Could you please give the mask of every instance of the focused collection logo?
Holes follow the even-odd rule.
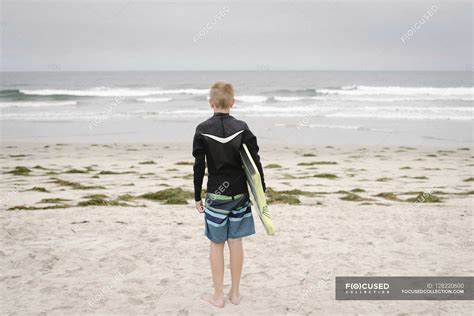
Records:
[[[342,276],[344,277],[335,276],[335,296],[336,300],[474,300],[474,294],[473,288],[474,284],[474,277],[441,277],[443,276],[429,277],[395,276],[391,277],[381,276],[382,277],[374,276]]]
[[[390,285],[387,283],[378,283],[366,282],[358,283],[350,282],[346,282],[345,285],[345,293],[348,294],[386,294],[390,293]]]

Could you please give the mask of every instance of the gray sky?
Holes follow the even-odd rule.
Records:
[[[469,2],[437,1],[311,1],[186,1],[97,1],[1,1],[1,67],[2,71],[57,70],[255,70],[259,69],[282,70],[464,70],[472,66],[472,23],[473,5]],[[415,30],[415,24],[423,19],[433,5],[437,8],[428,21]],[[215,24],[211,23],[220,11],[223,16]],[[411,36],[407,33],[411,27],[416,31]],[[198,35],[207,24],[211,28]]]

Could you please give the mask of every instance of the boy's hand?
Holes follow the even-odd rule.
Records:
[[[196,209],[199,213],[203,213],[204,211],[202,203],[202,201],[196,201],[195,204]]]

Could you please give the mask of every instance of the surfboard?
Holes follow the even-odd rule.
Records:
[[[274,228],[271,216],[269,212],[260,174],[246,144],[243,145],[240,151],[241,159],[242,157],[243,168],[246,174],[247,179],[247,183],[250,189],[252,197],[258,213],[260,219],[268,235],[274,235]]]

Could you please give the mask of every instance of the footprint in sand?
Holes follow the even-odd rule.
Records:
[[[430,227],[427,225],[420,225],[418,228],[418,232],[424,234],[425,234],[429,231]]]
[[[187,309],[180,309],[177,314],[179,316],[187,316],[189,314]]]
[[[406,240],[408,238],[404,235],[398,234],[399,235],[395,235],[394,234],[393,239],[396,243],[400,243]]]
[[[247,273],[242,277],[245,279],[249,278],[251,276],[255,278],[263,278],[267,280],[271,280],[275,278],[274,277],[270,275],[266,272],[265,271],[261,271],[259,272],[251,273]]]
[[[130,298],[129,297],[128,302],[131,304],[135,306],[142,305],[144,302],[142,300],[134,298]]]
[[[149,301],[155,301],[160,298],[161,295],[151,294],[146,296],[145,295],[144,300]]]
[[[128,284],[130,283],[133,283],[141,285],[143,284],[143,280],[138,278],[134,278],[132,279],[128,279],[123,282]]]

